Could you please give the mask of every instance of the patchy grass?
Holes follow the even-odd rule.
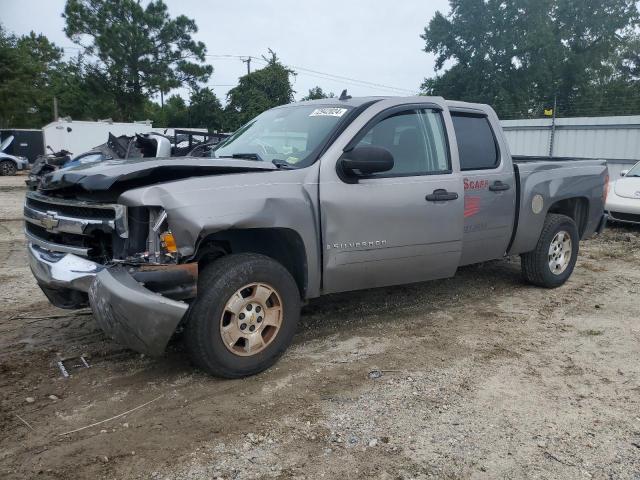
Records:
[[[585,330],[579,331],[579,335],[582,336],[599,336],[604,334],[604,330],[587,329],[589,330]]]

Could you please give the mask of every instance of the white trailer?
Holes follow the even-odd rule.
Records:
[[[131,136],[156,131],[161,134],[165,129],[154,129],[151,121],[128,123],[104,121],[77,121],[60,119],[43,127],[45,150],[48,145],[55,151],[66,150],[76,155],[90,150],[94,147],[106,143],[109,132],[116,136],[125,135]]]

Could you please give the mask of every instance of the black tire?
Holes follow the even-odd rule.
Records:
[[[193,362],[200,368],[215,376],[226,378],[238,378],[256,374],[272,366],[280,357],[290,344],[295,333],[300,315],[301,306],[300,293],[297,285],[288,270],[279,263],[266,256],[255,254],[233,254],[221,258],[208,265],[199,275],[198,290],[197,297],[190,309],[185,330],[185,340],[187,349]],[[238,356],[228,349],[223,340],[220,327],[226,303],[240,289],[246,285],[260,282],[268,284],[273,288],[282,301],[282,322],[279,329],[264,349],[250,356]]]
[[[574,269],[576,263],[579,250],[579,234],[574,220],[567,216],[558,214],[548,214],[545,220],[541,234],[536,247],[533,251],[521,255],[521,265],[523,277],[530,283],[541,287],[550,288],[556,288],[564,284],[571,275]],[[565,269],[560,273],[554,273],[549,264],[549,252],[552,242],[557,234],[562,231],[567,232],[571,239],[571,256]]]
[[[13,162],[9,160],[3,160],[5,161],[0,161],[0,176],[11,176],[16,174],[17,170],[16,164]]]

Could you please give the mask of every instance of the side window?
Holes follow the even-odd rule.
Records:
[[[499,157],[494,135],[488,120],[485,116],[481,116],[464,114],[452,113],[452,119],[456,136],[461,167],[461,170],[470,170],[489,169],[496,168],[499,163]]]
[[[360,141],[357,146],[372,145],[383,147],[390,151],[394,158],[394,166],[392,170],[372,175],[379,177],[421,175],[439,173],[446,173],[450,171],[447,143],[444,126],[440,112],[429,109],[404,111],[385,118],[373,126]]]

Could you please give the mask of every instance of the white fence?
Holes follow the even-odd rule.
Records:
[[[556,119],[555,129],[552,131],[552,119],[505,120],[501,122],[512,154],[523,155],[546,156],[550,154],[560,157],[597,158],[607,159],[611,177],[617,176],[622,169],[628,168],[640,160],[640,116],[620,116],[616,117],[584,117]]]

